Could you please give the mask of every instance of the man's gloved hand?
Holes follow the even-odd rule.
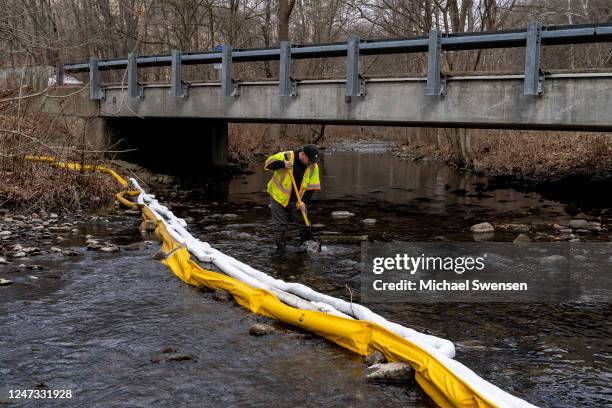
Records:
[[[306,204],[303,202],[301,202],[296,206],[298,210],[302,211],[306,211]]]
[[[284,166],[286,169],[290,169],[292,166],[291,161],[287,160],[285,161],[284,162]]]

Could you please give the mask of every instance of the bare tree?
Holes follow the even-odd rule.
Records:
[[[289,20],[295,4],[295,0],[279,0],[278,25],[278,41],[289,41]]]

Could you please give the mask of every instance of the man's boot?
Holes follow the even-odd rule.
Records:
[[[299,232],[300,240],[300,244],[302,244],[308,241],[315,241],[314,235],[313,235],[312,231],[308,230],[303,230]]]
[[[305,231],[300,231],[300,243],[302,248],[308,252],[315,254],[321,251],[320,245],[315,239],[313,233],[309,229]]]
[[[280,251],[284,250],[286,246],[286,232],[284,231],[280,231],[282,232],[277,232],[275,235],[275,239],[276,249]]]

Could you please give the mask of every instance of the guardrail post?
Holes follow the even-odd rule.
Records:
[[[359,47],[360,39],[356,36],[352,36],[348,39],[347,46],[347,56],[346,67],[347,73],[345,102],[351,102],[352,97],[359,97],[365,95],[365,79],[359,74]]]
[[[291,76],[292,71],[291,48],[288,41],[280,41],[280,52],[279,75],[279,96],[297,96],[297,83]]]
[[[541,95],[543,92],[544,75],[540,68],[540,53],[542,25],[538,22],[530,22],[527,29],[525,60],[524,91],[524,95]]]
[[[171,89],[173,96],[182,98],[187,97],[187,92],[188,88],[186,84],[182,80],[182,75],[181,52],[178,50],[172,50],[171,65]]]
[[[222,52],[222,60],[221,83],[221,95],[225,97],[238,97],[238,91],[236,82],[232,78],[232,47],[229,45],[224,45]]]
[[[142,86],[138,83],[137,58],[135,53],[129,53],[128,56],[127,74],[128,78],[128,94],[130,98],[143,98],[143,90]]]
[[[89,64],[89,70],[90,92],[90,100],[100,100],[104,97],[104,92],[99,85],[99,79],[98,60],[94,57],[90,57]]]
[[[429,34],[428,47],[428,60],[427,77],[426,94],[432,96],[444,96],[446,93],[446,78],[441,71],[441,42],[442,34],[440,30],[432,29]]]

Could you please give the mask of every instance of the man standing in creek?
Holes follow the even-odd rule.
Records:
[[[270,206],[274,228],[275,242],[278,249],[285,249],[287,231],[290,223],[295,224],[299,230],[300,242],[313,241],[314,237],[301,212],[306,213],[306,206],[310,201],[315,190],[320,190],[318,147],[314,145],[306,145],[301,148],[291,151],[283,151],[270,156],[265,162],[264,169],[275,171],[267,186],[267,191],[270,196]],[[295,181],[295,187],[299,186],[297,193],[293,187],[292,176]]]

